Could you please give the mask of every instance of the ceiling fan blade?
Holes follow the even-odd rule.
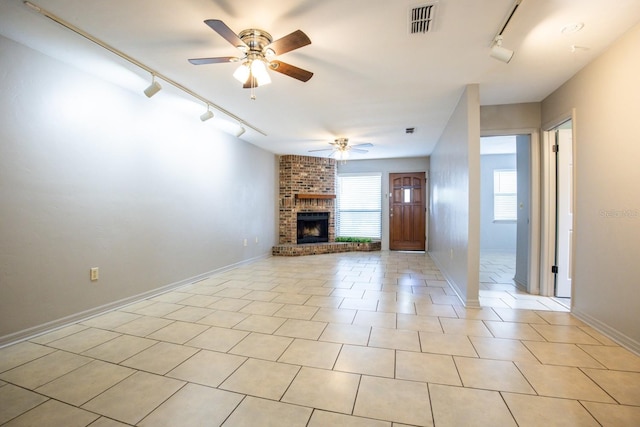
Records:
[[[351,145],[351,147],[373,147],[373,144],[371,143],[361,143],[359,144]]]
[[[234,62],[239,60],[239,58],[235,57],[215,57],[211,58],[199,58],[189,59],[188,61],[192,64],[197,65],[212,64],[217,63]]]
[[[307,45],[312,43],[309,38],[305,33],[300,30],[296,30],[288,35],[274,41],[267,46],[267,48],[272,50],[276,55],[280,55]]]
[[[354,149],[353,147],[348,150],[351,151],[359,153],[368,153],[368,150],[366,150],[355,148]]]
[[[273,70],[304,82],[307,82],[314,74],[311,72],[277,60],[271,60],[269,68]]]
[[[209,19],[204,21],[207,25],[215,31],[221,36],[234,46],[244,51],[246,51],[250,48],[239,38],[237,34],[226,25],[223,21],[215,19]]]
[[[334,149],[333,148],[329,148],[327,149],[321,149],[309,150],[309,152],[313,152],[330,151],[334,151]]]

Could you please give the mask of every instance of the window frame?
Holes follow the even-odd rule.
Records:
[[[382,235],[382,173],[376,172],[364,172],[362,173],[341,173],[337,175],[336,196],[336,204],[335,237],[364,237],[376,240],[380,240]],[[344,206],[344,196],[352,197],[353,193],[348,195],[344,194],[346,182],[349,178],[368,178],[376,178],[376,182],[371,184],[373,188],[370,197],[362,207],[355,206]],[[357,228],[355,220],[345,225],[345,213],[349,214],[353,217],[361,216],[365,219],[360,224],[361,228],[369,227],[368,232],[355,234],[349,231]],[[356,194],[363,195],[367,194],[361,191]],[[349,204],[353,204],[353,199],[351,199]],[[371,221],[372,216],[376,219]]]
[[[513,168],[509,169],[493,169],[493,223],[510,223],[517,222],[518,207],[517,202],[517,170]],[[505,178],[511,180],[511,182],[505,182]],[[513,189],[516,191],[505,191]]]

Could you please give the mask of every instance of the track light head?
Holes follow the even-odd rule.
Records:
[[[209,109],[207,109],[207,111],[200,116],[200,120],[203,122],[204,122],[214,117],[214,113]]]
[[[148,97],[150,98],[153,96],[162,89],[162,87],[159,82],[155,81],[155,76],[152,76],[152,83],[144,90],[144,94]]]
[[[514,51],[507,49],[502,46],[502,36],[499,35],[495,38],[491,48],[490,56],[503,62],[509,63],[512,58],[514,54]]]

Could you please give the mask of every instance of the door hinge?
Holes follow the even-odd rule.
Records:
[[[552,146],[552,152],[556,153],[559,152],[559,146],[560,145],[556,144]]]
[[[557,274],[558,272],[558,266],[555,266],[555,265],[551,267],[551,271],[553,274]]]

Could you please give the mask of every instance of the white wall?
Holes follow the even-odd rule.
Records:
[[[450,119],[431,156],[431,202],[429,230],[430,242],[430,254],[460,298],[469,307],[479,307],[479,251],[480,229],[480,113],[478,85],[468,85]]]
[[[275,156],[215,129],[210,122],[201,123],[197,113],[185,112],[175,106],[181,103],[162,93],[148,100],[142,93],[133,93],[0,36],[0,195],[0,343],[109,307],[115,303],[219,269],[268,254],[276,239],[277,162]],[[89,267],[100,267],[100,281],[89,282]]]
[[[338,163],[337,173],[382,173],[382,191],[383,195],[382,206],[382,250],[389,250],[389,173],[416,172],[425,172],[425,176],[429,176],[429,157],[420,157],[416,158],[401,158],[366,160],[350,160],[344,164]],[[429,200],[429,195],[428,186],[425,186],[425,200]],[[427,242],[428,246],[428,240],[426,236]]]
[[[637,163],[640,158],[640,123],[638,119],[640,92],[640,25],[636,25],[600,57],[582,70],[542,102],[542,118],[546,128],[556,120],[571,113],[571,109],[575,107],[574,135],[575,197],[574,216],[575,252],[573,284],[573,312],[640,353],[640,265],[638,255],[640,251],[640,168]]]

